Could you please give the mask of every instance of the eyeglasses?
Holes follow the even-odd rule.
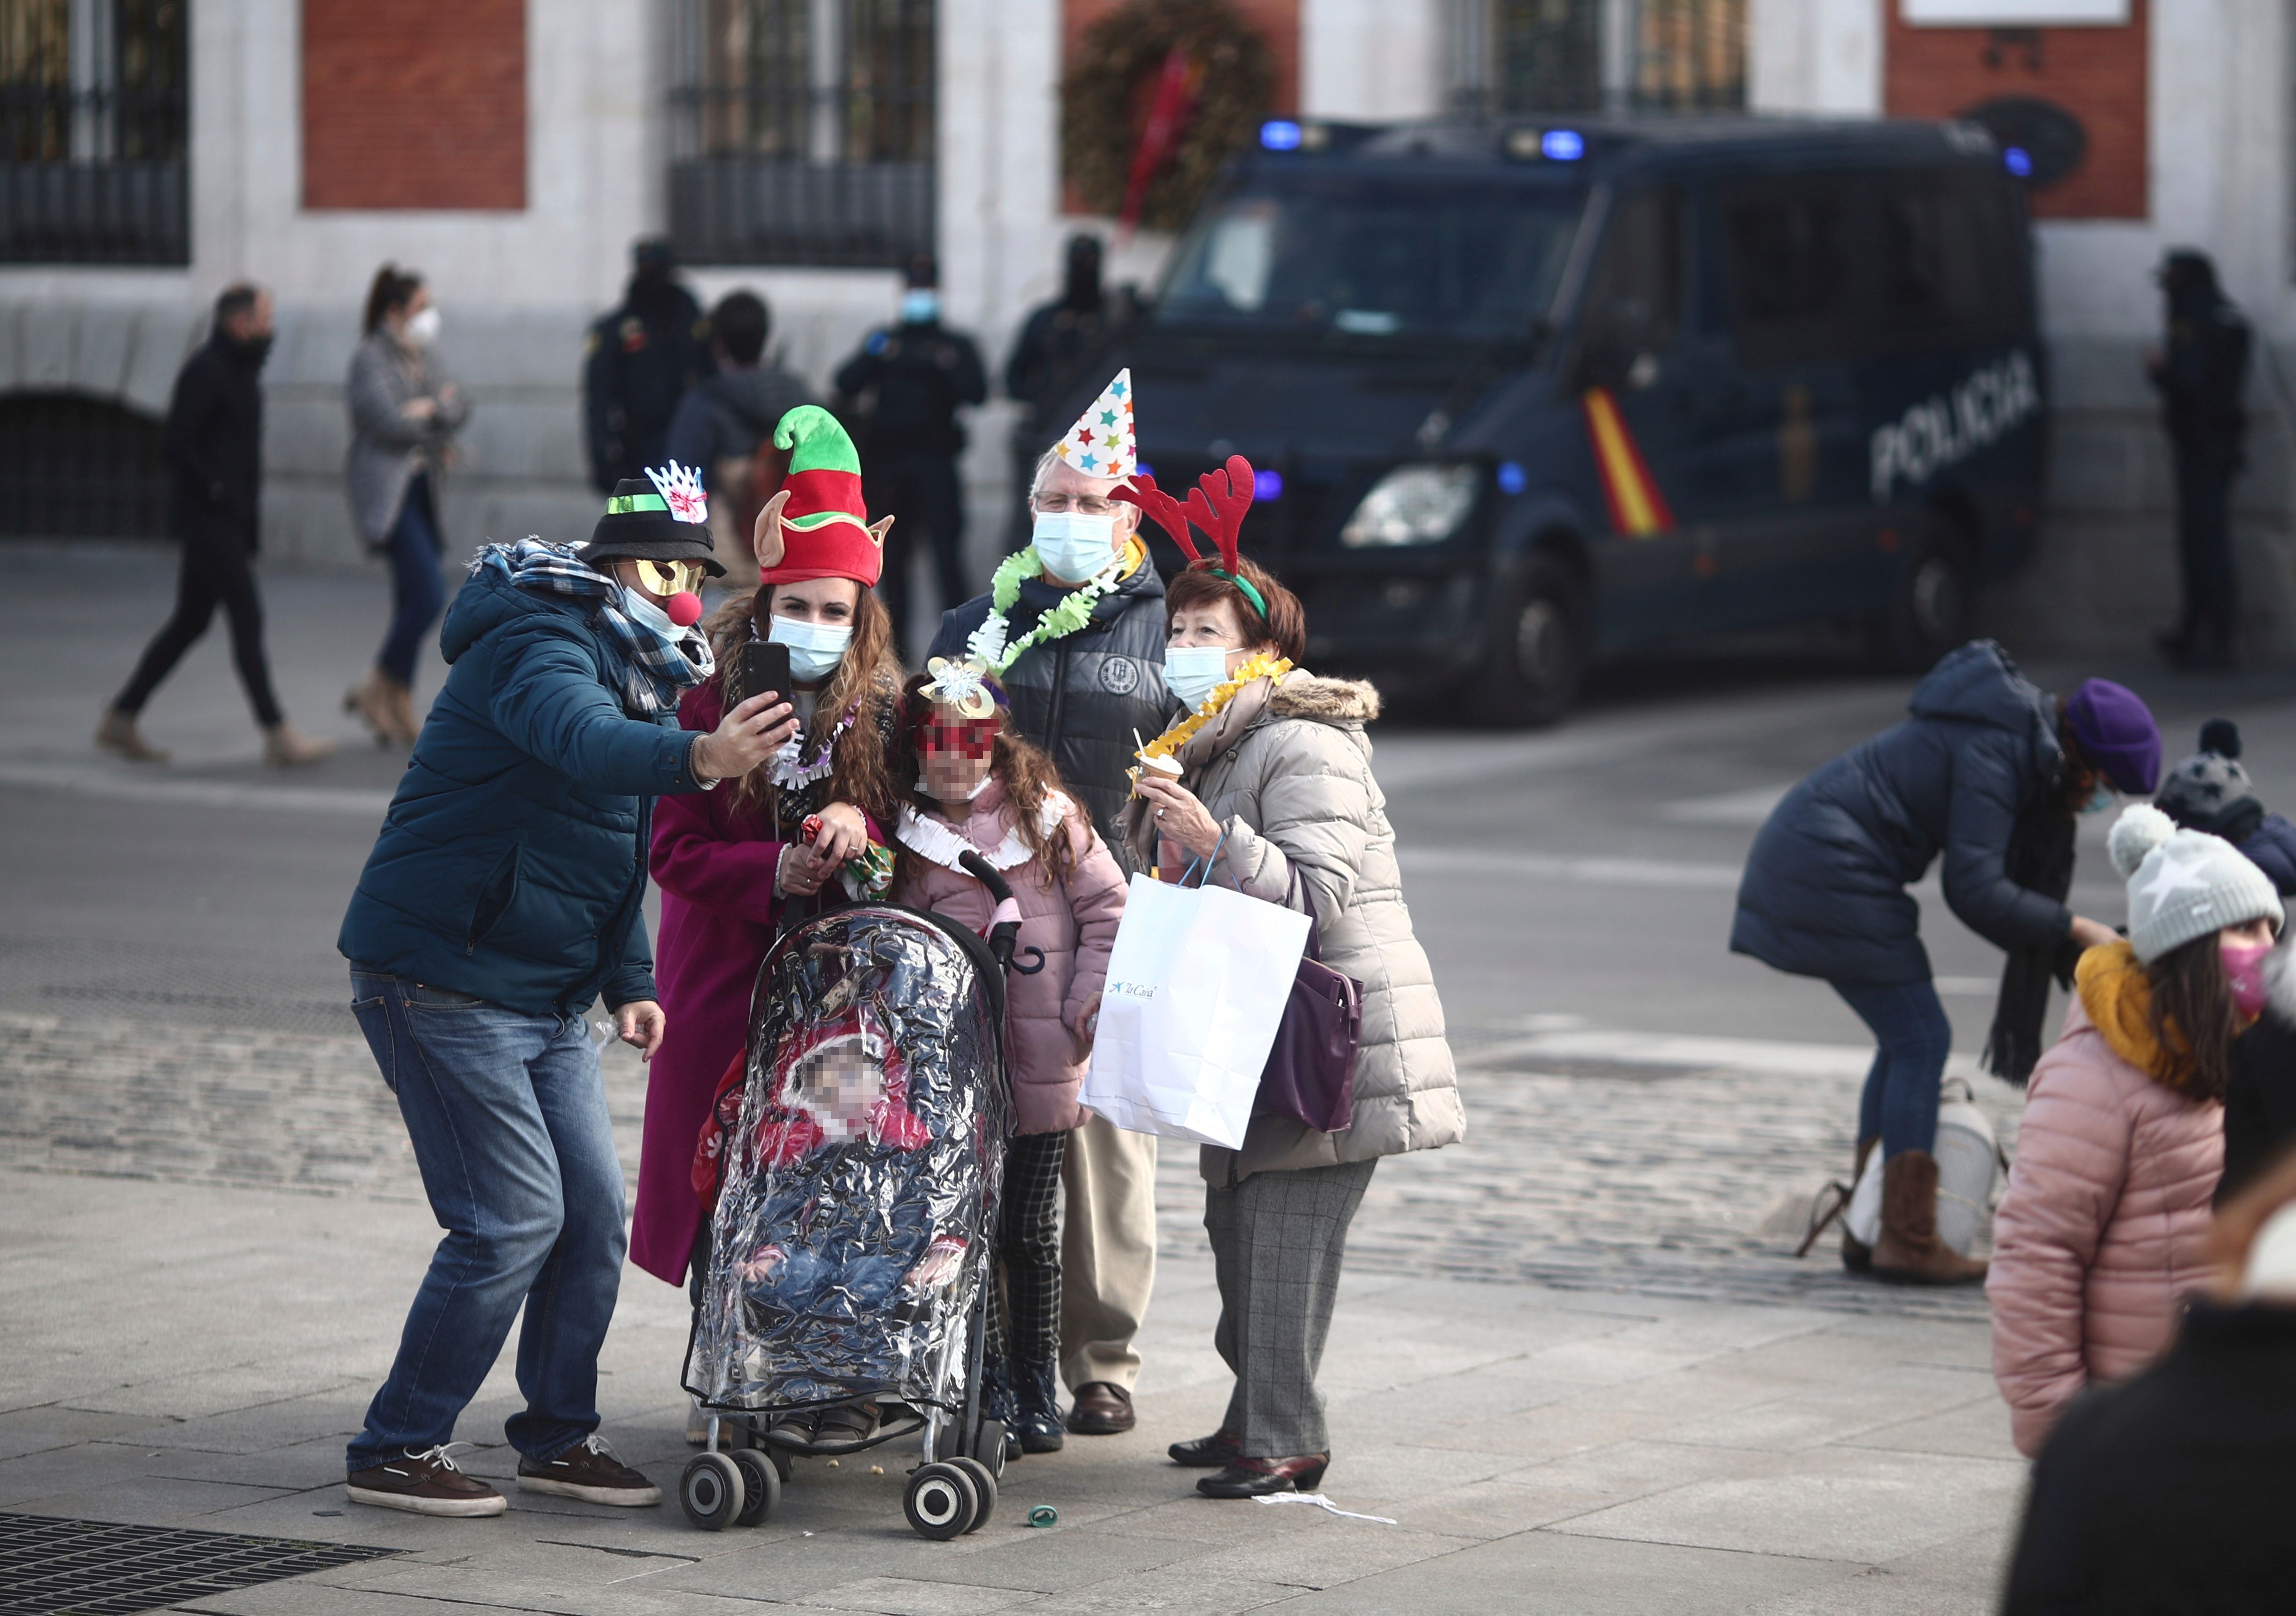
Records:
[[[954,752],[970,759],[990,757],[996,737],[1001,726],[1000,719],[991,718],[949,721],[933,719],[920,726],[918,734],[922,749],[929,754]]]
[[[1032,508],[1043,513],[1062,513],[1072,512],[1095,517],[1113,515],[1119,507],[1118,502],[1095,496],[1073,496],[1059,492],[1043,492],[1032,498]]]
[[[701,562],[687,561],[665,562],[633,557],[640,578],[650,593],[666,597],[681,593],[697,592],[705,575]]]

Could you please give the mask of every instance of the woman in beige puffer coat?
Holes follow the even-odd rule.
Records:
[[[2177,828],[2160,810],[2141,804],[2124,814],[2109,841],[2115,866],[2129,878],[2129,938],[2082,954],[2063,1036],[2036,1065],[2019,1134],[2017,1158],[1996,1218],[1995,1250],[1988,1278],[1994,1368],[2020,1451],[2035,1456],[2067,1402],[2091,1382],[2125,1379],[2148,1365],[2171,1343],[2184,1298],[2211,1277],[2206,1250],[2211,1200],[2223,1165],[2222,1103],[2234,1036],[2262,1009],[2261,966],[2284,914],[2271,881],[2225,841]]]
[[[1219,850],[1212,878],[1268,902],[1314,906],[1323,964],[1362,983],[1363,1020],[1349,1128],[1324,1134],[1283,1116],[1255,1115],[1239,1150],[1202,1147],[1206,1210],[1222,1305],[1215,1343],[1237,1381],[1221,1431],[1169,1449],[1178,1464],[1221,1470],[1198,1485],[1214,1497],[1314,1489],[1330,1460],[1323,1399],[1314,1386],[1350,1221],[1381,1156],[1456,1143],[1465,1126],[1431,964],[1414,935],[1365,726],[1379,712],[1374,687],[1281,667],[1234,688],[1202,682],[1232,679],[1254,658],[1296,658],[1306,636],[1298,599],[1250,561],[1228,571],[1198,564],[1168,587],[1167,683],[1199,712],[1218,710],[1174,754],[1183,772],[1176,783],[1144,771],[1120,824],[1136,862],[1172,879],[1189,859]]]

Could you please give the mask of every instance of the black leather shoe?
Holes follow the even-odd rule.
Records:
[[[1120,1434],[1133,1430],[1137,1421],[1129,1393],[1124,1388],[1107,1382],[1087,1382],[1076,1389],[1073,1405],[1066,1421],[1067,1429],[1071,1434],[1088,1435]]]
[[[1170,1458],[1181,1467],[1218,1469],[1232,1465],[1242,1457],[1241,1438],[1234,1432],[1224,1428],[1210,1436],[1193,1440],[1171,1444],[1167,1449]]]
[[[1240,1458],[1215,1474],[1200,1479],[1196,1487],[1204,1496],[1225,1498],[1247,1498],[1279,1493],[1311,1490],[1319,1484],[1328,1468],[1329,1454],[1318,1454],[1280,1458]]]
[[[1053,1453],[1064,1448],[1065,1436],[1058,1398],[1058,1381],[1055,1366],[1050,1362],[1031,1363],[1015,1360],[1011,1367],[1018,1419],[1017,1433],[1024,1454]]]

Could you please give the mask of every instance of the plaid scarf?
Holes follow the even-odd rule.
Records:
[[[470,567],[472,576],[491,570],[515,587],[568,598],[597,600],[599,615],[631,660],[625,694],[628,705],[651,718],[675,708],[680,691],[695,687],[713,676],[716,665],[707,637],[697,628],[664,631],[620,610],[623,585],[578,558],[570,546],[555,546],[531,536],[514,545],[488,544],[481,548]]]

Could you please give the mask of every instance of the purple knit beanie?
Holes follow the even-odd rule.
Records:
[[[2149,796],[2157,785],[2162,745],[2155,720],[2142,699],[2126,687],[2101,678],[2085,680],[2066,705],[2066,718],[2085,758],[2123,793]]]

